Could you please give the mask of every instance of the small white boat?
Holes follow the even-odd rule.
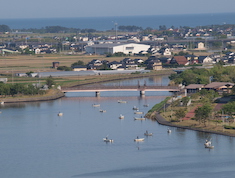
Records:
[[[213,145],[212,147],[212,142],[207,140],[206,141],[204,144],[205,148],[213,149],[214,147]]]
[[[143,117],[137,118],[139,117],[134,117],[134,120],[145,120],[147,119]]]
[[[113,142],[115,140],[111,139],[107,139],[109,138],[107,137],[102,139],[104,140],[102,141],[107,142]]]
[[[146,107],[149,107],[149,104],[145,104],[142,106]]]
[[[127,103],[127,101],[122,100],[118,100],[118,103]]]
[[[171,133],[171,131],[168,127],[167,132],[170,133]]]
[[[100,107],[100,104],[94,104],[91,106],[96,107]]]
[[[0,104],[3,105],[4,103],[4,101],[0,101]]]
[[[150,133],[146,130],[147,131],[143,134],[146,136],[152,136],[153,134],[154,133]]]
[[[135,111],[137,112],[134,112],[134,114],[144,114],[144,112],[139,111]]]
[[[134,105],[133,110],[140,110],[135,106]]]
[[[144,141],[144,138],[139,138],[138,135],[136,139],[133,140],[136,142],[140,142]]]
[[[120,114],[119,119],[124,119],[124,115]]]
[[[107,111],[105,110],[100,110],[102,109],[98,110],[103,113]]]
[[[64,113],[60,112],[59,111],[58,116],[63,116],[63,114]]]

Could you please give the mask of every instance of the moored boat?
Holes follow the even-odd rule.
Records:
[[[108,139],[108,137],[106,137],[102,139],[104,140],[102,141],[107,142],[113,142],[114,140],[112,139]]]
[[[105,110],[100,110],[102,109],[98,110],[103,113],[107,111]]]
[[[64,113],[60,112],[59,111],[58,116],[63,116],[63,114]]]
[[[127,103],[127,101],[122,100],[118,100],[118,103]]]
[[[140,142],[144,141],[144,138],[139,138],[138,135],[136,139],[133,140],[136,142]]]
[[[94,104],[91,106],[96,107],[100,107],[100,104]]]
[[[152,136],[153,134],[154,133],[150,133],[146,130],[147,131],[143,134],[146,136]]]
[[[134,110],[139,110],[138,107],[134,106],[133,109]]]
[[[134,117],[134,120],[145,120],[147,119],[143,117],[137,118],[139,117]]]
[[[212,147],[212,142],[207,140],[206,141],[204,144],[205,148],[213,149],[214,147],[213,145]]]
[[[124,115],[120,114],[119,119],[124,119]]]
[[[149,104],[145,104],[142,106],[146,107],[149,107]]]
[[[168,127],[167,132],[170,133],[171,133],[171,131]]]
[[[135,111],[134,114],[144,114],[144,112],[139,111]]]

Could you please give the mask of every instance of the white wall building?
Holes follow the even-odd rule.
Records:
[[[138,54],[140,52],[147,51],[150,47],[150,45],[140,44],[130,43],[126,44],[120,43],[113,43],[109,44],[97,44],[85,47],[86,52],[92,54],[105,54],[109,53],[113,54],[119,52],[121,52],[125,54]]]

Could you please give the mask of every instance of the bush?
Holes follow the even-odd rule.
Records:
[[[233,126],[224,125],[224,128],[227,129],[235,129],[235,127]]]

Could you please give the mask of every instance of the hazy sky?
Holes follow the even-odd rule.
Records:
[[[154,15],[177,14],[184,14],[207,13],[214,13],[235,12],[235,0],[22,0],[24,1],[16,0],[2,0],[0,4],[0,18],[34,18],[67,17],[86,17],[109,16],[123,16],[146,15]]]

